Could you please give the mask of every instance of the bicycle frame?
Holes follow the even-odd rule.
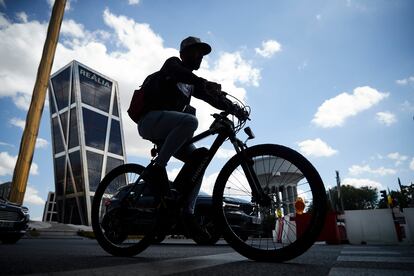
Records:
[[[270,205],[271,199],[264,193],[253,167],[253,161],[246,156],[245,151],[247,149],[247,145],[237,138],[233,121],[227,118],[228,113],[222,112],[224,113],[212,115],[215,119],[209,129],[193,137],[188,143],[189,144],[195,143],[208,137],[213,135],[218,134],[212,145],[208,150],[208,154],[206,159],[194,173],[191,177],[191,179],[196,179],[200,176],[201,172],[204,172],[219,149],[226,140],[229,139],[242,162],[242,168],[250,185],[252,190],[253,200],[265,206]],[[250,139],[253,139],[254,137],[249,128],[248,134]]]

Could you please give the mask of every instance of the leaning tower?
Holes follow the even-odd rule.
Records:
[[[119,101],[119,91],[117,82],[76,61],[72,61],[52,75],[49,82],[49,99],[53,154],[56,200],[56,205],[58,213],[58,221],[64,223],[90,225],[91,209],[91,202],[98,184],[105,174],[115,167],[126,162],[123,132]]]

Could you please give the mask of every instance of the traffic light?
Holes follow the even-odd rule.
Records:
[[[386,190],[381,190],[380,193],[382,198],[384,199],[385,203],[387,203],[387,194]]]

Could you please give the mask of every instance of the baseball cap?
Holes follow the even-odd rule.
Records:
[[[203,55],[206,55],[210,53],[211,51],[211,47],[209,44],[202,42],[201,42],[200,38],[189,36],[182,41],[180,45],[180,52],[184,51],[185,49],[193,47],[197,47],[201,49],[203,53]]]

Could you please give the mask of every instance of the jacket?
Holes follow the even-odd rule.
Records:
[[[146,91],[145,102],[147,112],[157,110],[178,111],[183,112],[189,104],[192,96],[198,98],[207,102],[213,106],[221,110],[228,110],[233,107],[230,101],[228,101],[225,97],[210,92],[205,89],[206,80],[197,76],[190,70],[184,66],[181,60],[177,57],[172,57],[167,59],[159,71],[151,75],[144,81],[143,86]]]

